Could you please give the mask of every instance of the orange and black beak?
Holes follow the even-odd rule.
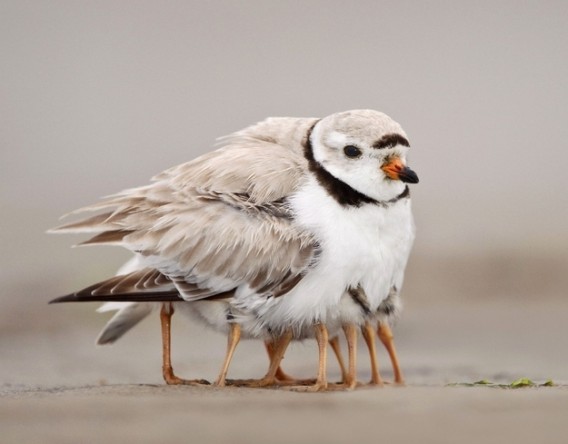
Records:
[[[417,174],[403,163],[401,159],[397,157],[393,157],[386,163],[381,167],[387,177],[393,180],[400,180],[406,183],[418,183],[419,181]]]

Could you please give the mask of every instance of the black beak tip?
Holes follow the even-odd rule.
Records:
[[[400,180],[406,183],[410,183],[413,184],[419,183],[419,179],[417,175],[414,171],[409,168],[405,168],[399,175]]]

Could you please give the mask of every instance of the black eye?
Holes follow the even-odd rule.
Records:
[[[361,151],[358,147],[351,145],[346,145],[343,150],[346,156],[350,158],[356,158],[360,156],[361,156],[362,152]]]

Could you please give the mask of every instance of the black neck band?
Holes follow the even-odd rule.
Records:
[[[386,207],[393,203],[410,195],[408,186],[406,186],[403,192],[394,198],[387,201],[378,201],[354,189],[344,182],[336,178],[323,167],[314,157],[311,139],[311,135],[315,126],[320,121],[318,120],[311,126],[306,135],[304,143],[304,155],[308,162],[309,169],[315,176],[319,184],[324,187],[329,194],[342,206],[350,206],[359,207],[365,204],[373,204]]]

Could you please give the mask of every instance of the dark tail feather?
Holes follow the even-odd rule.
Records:
[[[89,292],[85,292],[79,291],[79,292],[56,298],[50,301],[49,304],[71,302],[170,302],[183,301],[178,292],[177,291],[147,292],[114,294],[100,295],[102,294],[93,295]]]
[[[156,270],[150,268],[146,268],[124,275],[119,275],[95,284],[65,296],[60,297],[52,300],[48,303],[79,302],[166,302],[179,301],[183,300],[171,280]]]

